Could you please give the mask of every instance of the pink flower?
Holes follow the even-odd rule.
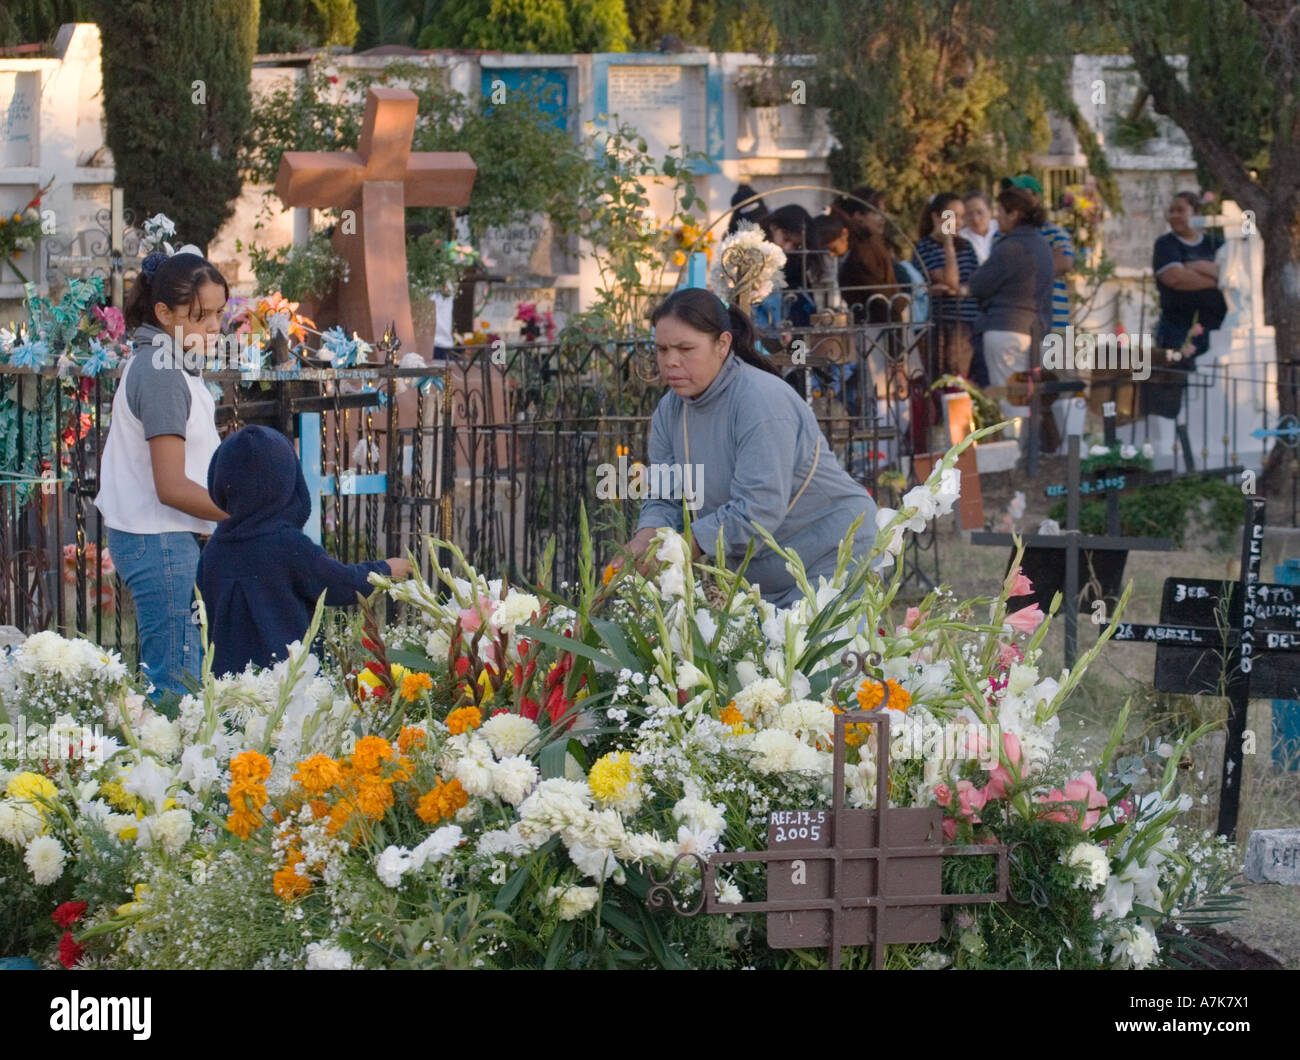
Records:
[[[1023,779],[1024,773],[1021,766],[1021,746],[1017,737],[1010,733],[1003,733],[1003,748],[1006,759],[1010,762],[1014,773],[1007,769],[1000,761],[990,772],[990,779],[985,790],[989,799],[1003,798],[1011,787]]]
[[[460,623],[463,630],[467,632],[474,632],[480,629],[486,615],[491,614],[491,601],[486,597],[480,597],[477,607],[461,610],[459,616]]]
[[[1021,567],[1017,567],[1014,573],[1011,588],[1009,594],[1010,598],[1025,596],[1032,594],[1032,583],[1024,573]]]
[[[934,796],[939,806],[946,807],[952,802],[952,791],[947,785],[942,783],[935,786],[934,791]]]
[[[1045,615],[1036,603],[1005,616],[1007,622],[1015,631],[1031,635],[1037,629],[1044,619]]]
[[[942,829],[945,840],[950,843],[955,840],[956,832],[956,820],[950,817],[944,817],[942,823]]]
[[[1106,797],[1097,790],[1095,778],[1091,772],[1085,772],[1079,777],[1066,783],[1064,793],[1054,789],[1046,796],[1040,796],[1038,802],[1046,804],[1062,804],[1062,809],[1042,814],[1044,820],[1062,822],[1075,822],[1079,820],[1079,811],[1074,803],[1083,803],[1087,806],[1080,826],[1085,832],[1095,826],[1100,817],[1100,809],[1107,807]]]
[[[984,806],[987,800],[987,795],[984,790],[976,788],[970,781],[962,780],[957,783],[957,792],[962,816],[971,818],[973,823],[979,823],[977,814]]]
[[[904,627],[908,630],[914,629],[920,620],[920,613],[918,607],[913,606],[908,608],[905,616]]]
[[[1006,669],[1015,663],[1022,661],[1023,657],[1023,653],[1019,646],[1012,643],[1001,643],[999,649],[997,664],[1000,669]]]
[[[119,308],[111,306],[103,308],[97,306],[92,310],[95,316],[103,326],[103,334],[101,338],[110,341],[115,341],[122,337],[125,331],[124,316]]]

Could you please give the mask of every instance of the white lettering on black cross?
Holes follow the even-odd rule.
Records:
[[[1223,659],[1228,667],[1226,692],[1230,705],[1220,798],[1218,833],[1233,839],[1239,808],[1248,700],[1253,697],[1291,699],[1300,694],[1300,602],[1293,587],[1261,584],[1259,574],[1265,518],[1265,501],[1254,497],[1246,499],[1240,581],[1236,584],[1207,579],[1169,578],[1165,582],[1159,624],[1118,623],[1113,640],[1156,643],[1155,688],[1161,692],[1195,695],[1222,695]],[[1228,606],[1228,623],[1221,624],[1223,607]]]
[[[1008,848],[1003,845],[951,845],[941,842],[942,814],[938,807],[888,808],[890,714],[887,685],[880,709],[848,712],[835,716],[832,810],[775,811],[770,815],[767,851],[678,855],[664,880],[653,882],[646,901],[654,909],[670,904],[678,914],[767,912],[767,944],[774,949],[828,947],[830,968],[840,968],[842,946],[872,946],[872,968],[883,968],[885,944],[938,941],[941,929],[941,906],[1001,902],[1008,900],[1009,874]],[[845,809],[846,727],[865,723],[871,726],[877,749],[876,809]],[[980,894],[942,894],[942,859],[953,856],[995,856],[997,889]],[[718,899],[716,873],[721,865],[759,861],[768,865],[766,901],[723,903]],[[702,870],[702,895],[694,907],[679,907],[669,889],[680,861],[692,857]],[[855,658],[860,673],[864,658],[847,652],[840,662]]]

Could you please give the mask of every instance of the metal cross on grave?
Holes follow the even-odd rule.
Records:
[[[1154,685],[1159,692],[1196,695],[1226,695],[1230,703],[1219,806],[1218,834],[1234,838],[1239,808],[1249,698],[1300,698],[1300,588],[1260,583],[1259,573],[1264,531],[1265,501],[1247,497],[1240,579],[1236,584],[1219,580],[1172,577],[1164,582],[1160,624],[1119,623],[1113,641],[1154,643],[1157,648]]]
[[[462,152],[411,152],[418,108],[417,96],[408,89],[371,86],[367,93],[363,126],[357,151],[283,153],[274,190],[288,207],[335,207],[344,212],[331,240],[335,249],[349,264],[349,278],[340,288],[340,314],[346,329],[371,337],[386,323],[393,320],[398,338],[407,349],[417,351],[406,267],[406,207],[463,206],[468,203],[477,170],[469,154]]]
[[[769,815],[768,850],[713,853],[706,859],[692,853],[676,857],[664,881],[653,881],[646,900],[652,909],[670,905],[679,916],[767,912],[767,944],[774,949],[828,948],[830,968],[840,968],[842,946],[872,946],[872,968],[883,968],[885,944],[937,942],[941,931],[941,906],[1003,902],[1009,898],[1009,859],[1006,845],[952,845],[942,842],[942,813],[938,807],[889,808],[889,687],[882,682],[884,697],[878,710],[838,713],[835,718],[831,809],[775,811]],[[845,763],[847,726],[870,723],[877,747],[876,809],[845,809]],[[942,859],[954,856],[995,856],[997,867],[996,891],[979,894],[942,894]],[[747,862],[767,864],[767,900],[721,903],[716,890],[717,870],[722,865]],[[679,862],[692,857],[701,870],[701,897],[693,907],[679,907],[670,889]],[[846,652],[840,659],[846,668],[831,689],[865,674],[865,663],[879,664],[878,654]]]

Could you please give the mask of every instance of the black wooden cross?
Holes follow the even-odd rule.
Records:
[[[1006,845],[951,845],[941,842],[942,813],[938,807],[889,808],[889,688],[882,680],[884,697],[878,710],[837,713],[835,720],[831,810],[776,811],[769,815],[768,850],[710,854],[707,859],[693,853],[676,856],[664,881],[654,881],[646,900],[653,909],[669,905],[680,915],[767,912],[767,944],[775,949],[828,947],[830,968],[839,969],[841,947],[871,945],[873,968],[882,969],[886,944],[938,941],[941,930],[941,906],[1007,901],[1009,894],[1009,859]],[[852,810],[844,808],[847,726],[870,723],[877,748],[876,809]],[[997,859],[997,890],[980,894],[942,894],[942,865],[944,856],[991,856]],[[717,895],[716,874],[720,865],[757,861],[768,865],[766,901],[722,903]],[[679,862],[693,858],[701,872],[701,896],[693,907],[679,907],[670,889]],[[831,691],[862,674],[868,660],[879,666],[879,654],[845,652],[841,663],[856,662],[841,675]]]
[[[1174,546],[1167,538],[1125,537],[1121,532],[1118,503],[1118,492],[1127,485],[1127,478],[1122,485],[1116,480],[1124,476],[1108,475],[1103,477],[1107,508],[1107,533],[1103,535],[1082,534],[1079,529],[1079,505],[1082,492],[1080,462],[1080,438],[1072,434],[1068,441],[1068,482],[1063,490],[1067,505],[1066,526],[1061,534],[1031,534],[1020,537],[1026,548],[1060,549],[1065,551],[1064,588],[1064,658],[1066,667],[1073,667],[1077,654],[1079,583],[1079,565],[1081,555],[1091,560],[1093,553],[1144,550],[1168,551]],[[1015,539],[1011,534],[976,532],[971,535],[971,543],[979,545],[1015,546]],[[1105,438],[1108,445],[1113,445],[1116,439],[1114,402],[1107,402],[1104,407]]]
[[[1157,647],[1154,685],[1158,691],[1194,695],[1226,695],[1230,704],[1220,798],[1218,833],[1234,839],[1239,807],[1248,699],[1253,698],[1300,698],[1300,588],[1260,583],[1259,575],[1265,519],[1265,501],[1247,497],[1240,579],[1236,584],[1204,579],[1170,578],[1164,582],[1160,624],[1119,623],[1113,636],[1114,641],[1154,643]]]

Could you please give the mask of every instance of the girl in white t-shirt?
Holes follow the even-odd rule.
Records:
[[[199,676],[202,646],[192,611],[200,535],[208,535],[226,515],[211,499],[206,486],[208,466],[220,440],[215,425],[215,403],[201,376],[208,340],[218,334],[229,288],[223,276],[209,261],[187,249],[169,257],[157,251],[146,258],[123,311],[127,326],[134,329],[132,354],[126,363],[113,400],[111,426],[101,463],[101,489],[95,501],[104,521],[110,554],[135,603],[141,666],[154,684],[154,696],[187,691],[182,675]]]

